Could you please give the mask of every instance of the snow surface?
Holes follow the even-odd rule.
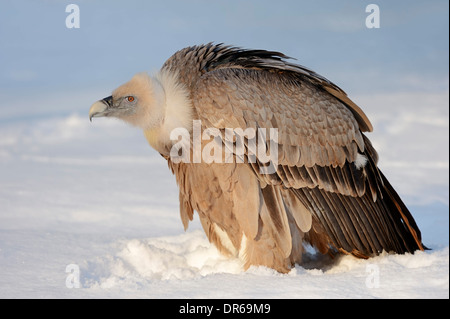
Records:
[[[449,298],[449,264],[448,229],[449,222],[448,179],[449,168],[448,161],[448,92],[441,94],[399,94],[354,97],[373,121],[375,132],[369,135],[380,154],[380,166],[410,208],[422,231],[424,243],[433,250],[403,255],[383,255],[367,260],[361,260],[345,255],[334,259],[316,254],[309,248],[304,264],[283,275],[263,267],[253,267],[244,273],[238,260],[224,258],[208,243],[196,216],[185,234],[178,212],[178,192],[175,181],[164,160],[149,147],[140,131],[114,120],[96,119],[91,124],[87,117],[89,104],[102,96],[93,96],[92,92],[65,100],[78,106],[66,105],[60,112],[48,111],[58,109],[59,101],[37,96],[31,101],[24,100],[19,103],[39,105],[34,113],[27,105],[29,118],[20,113],[20,105],[9,109],[8,114],[0,114],[0,298]],[[79,274],[80,288],[73,287]]]

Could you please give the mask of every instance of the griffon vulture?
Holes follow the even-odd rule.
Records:
[[[185,230],[196,211],[208,238],[224,255],[240,257],[246,270],[250,265],[263,265],[281,272],[288,272],[294,264],[300,262],[304,243],[308,243],[322,253],[333,254],[339,252],[366,259],[383,251],[401,253],[424,250],[419,229],[404,203],[377,166],[378,155],[364,132],[372,132],[372,125],[362,110],[338,87],[324,77],[302,66],[290,62],[283,53],[261,50],[248,50],[212,43],[181,49],[167,60],[158,73],[152,76],[140,73],[114,91],[112,95],[96,102],[90,108],[89,117],[115,117],[141,128],[150,145],[164,157],[175,176],[179,187],[180,214]],[[186,135],[172,134],[177,131],[187,133],[188,153],[180,161],[180,154],[187,151],[178,144]],[[212,131],[211,140],[195,137],[195,125],[202,127],[200,132]],[[206,160],[201,156],[220,151],[227,154]],[[276,134],[249,134],[263,128],[273,130]],[[265,152],[256,152],[254,141],[266,147]],[[262,158],[275,150],[277,155],[268,161]],[[224,148],[212,147],[211,143]],[[273,171],[267,169],[272,164]]]

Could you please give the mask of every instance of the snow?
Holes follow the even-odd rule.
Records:
[[[427,298],[436,298],[445,297],[448,290],[448,272],[444,273],[448,263],[448,248],[429,253],[420,252],[415,255],[384,255],[368,260],[357,260],[350,256],[342,256],[331,261],[328,257],[311,256],[302,267],[298,266],[285,276],[263,267],[254,267],[243,273],[237,260],[228,260],[218,254],[216,250],[209,245],[200,230],[183,235],[143,240],[130,240],[123,244],[115,256],[109,256],[104,264],[108,265],[108,273],[96,277],[93,283],[85,283],[92,289],[105,289],[124,288],[137,295],[156,298],[161,296],[170,297],[175,293],[178,297],[201,298],[252,298],[256,297],[273,298],[401,298],[421,298],[427,292]],[[189,289],[177,293],[181,281]],[[222,287],[213,291],[202,283]],[[154,285],[159,288],[152,292]],[[240,288],[236,292],[236,284]]]
[[[244,272],[238,260],[224,258],[207,240],[196,216],[185,233],[178,213],[178,189],[165,161],[148,146],[141,132],[118,121],[107,119],[95,119],[91,124],[86,116],[89,106],[74,108],[72,112],[39,114],[29,117],[11,114],[0,119],[0,298],[449,298],[448,188],[448,92],[437,96],[361,96],[357,98],[372,119],[376,131],[369,135],[380,153],[380,165],[406,202],[422,230],[424,243],[433,250],[403,255],[383,255],[363,261],[350,256],[340,256],[334,259],[316,254],[309,248],[302,265],[298,265],[285,275],[263,267],[253,267]],[[36,97],[32,101],[37,105],[48,102]],[[434,102],[424,109],[420,106],[425,100]],[[401,120],[398,126],[388,113]],[[81,95],[78,100],[89,99]]]
[[[224,2],[204,1],[195,5],[189,1],[108,1],[108,11],[103,1],[79,1],[81,28],[66,28],[66,3],[59,1],[0,1],[0,207],[0,298],[449,298],[449,160],[448,1],[377,1],[381,11],[381,28],[368,30],[364,25],[367,4],[356,1],[287,1],[281,6],[271,1],[252,0],[239,3],[239,10]],[[87,113],[90,105],[139,72],[155,73],[169,56],[181,48],[211,41],[249,48],[280,51],[336,83],[367,113],[375,129],[369,136],[380,155],[380,167],[411,210],[422,232],[424,243],[433,250],[409,255],[383,255],[366,261],[344,256],[333,259],[315,254],[309,249],[302,265],[283,275],[261,266],[243,272],[238,261],[224,258],[208,243],[196,216],[185,233],[179,215],[177,185],[164,160],[149,147],[141,132],[112,119],[96,119],[90,124]]]

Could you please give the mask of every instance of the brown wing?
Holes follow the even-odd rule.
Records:
[[[330,246],[342,251],[360,256],[367,256],[383,250],[401,252],[423,249],[418,228],[409,212],[377,168],[377,155],[369,141],[361,132],[360,121],[351,107],[337,95],[341,91],[332,92],[318,81],[304,80],[287,72],[268,69],[232,67],[215,69],[204,74],[197,83],[193,96],[194,106],[204,126],[222,129],[234,128],[274,128],[278,129],[278,168],[275,174],[260,174],[261,160],[250,164],[261,185],[263,198],[269,205],[278,201],[278,205],[272,205],[272,220],[287,220],[278,217],[286,213],[279,204],[281,196],[265,188],[275,186],[289,189],[312,215],[312,228],[306,238],[323,250]]]

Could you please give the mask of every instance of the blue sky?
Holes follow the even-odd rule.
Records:
[[[447,0],[422,1],[336,1],[332,0],[310,1],[171,1],[63,1],[49,0],[44,1],[1,1],[0,6],[0,70],[0,109],[13,104],[16,97],[49,96],[62,92],[75,96],[79,92],[98,89],[101,95],[105,89],[109,90],[126,81],[136,72],[157,70],[170,55],[183,47],[212,41],[250,48],[277,50],[297,59],[297,63],[304,65],[325,76],[345,90],[350,95],[405,91],[441,92],[448,89],[449,45],[449,4]],[[381,28],[369,29],[365,27],[366,5],[376,3],[380,9]],[[66,29],[66,5],[76,3],[80,9],[80,29]]]

